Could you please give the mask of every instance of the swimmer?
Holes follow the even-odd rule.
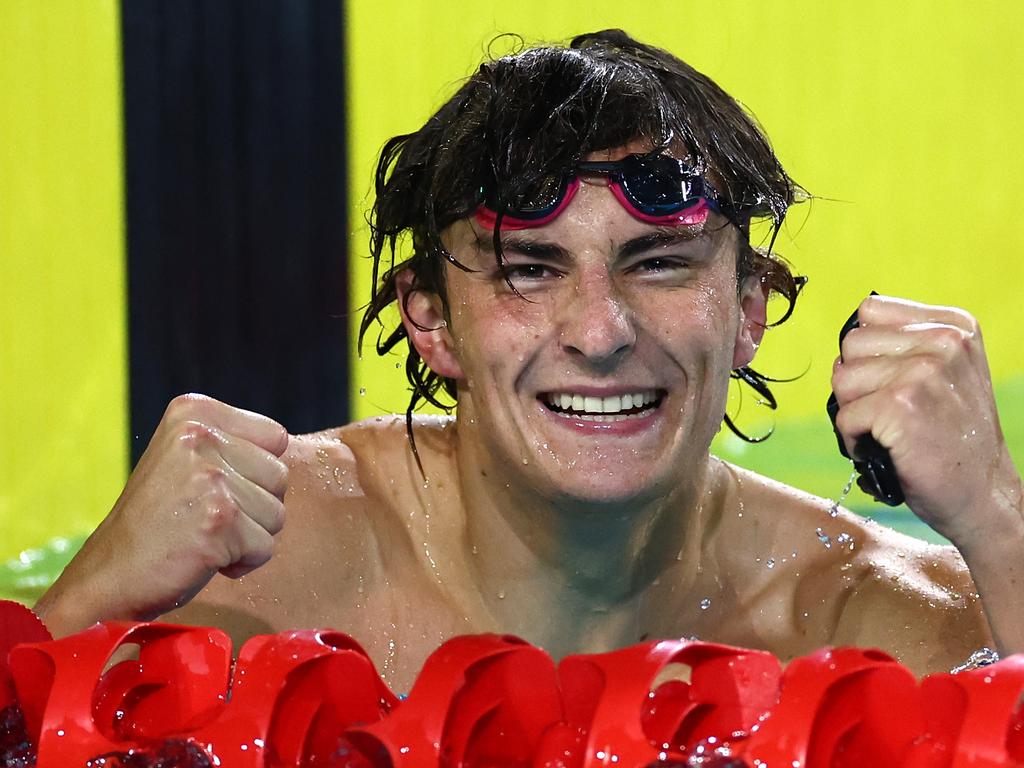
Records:
[[[865,298],[859,309],[861,327],[847,334],[831,380],[840,406],[836,423],[850,452],[867,433],[889,450],[910,509],[956,547],[932,546],[872,524],[825,501],[715,458],[708,449],[723,420],[731,374],[762,388],[767,382],[752,369],[774,293],[791,309],[801,283],[772,252],[750,244],[750,220],[767,219],[776,227],[800,194],[751,118],[715,84],[672,55],[612,30],[486,62],[417,132],[388,141],[379,163],[370,241],[378,277],[362,330],[372,344],[394,305],[401,323],[383,328],[380,347],[406,346],[414,401],[457,401],[453,417],[376,418],[298,437],[269,419],[196,394],[174,399],[114,508],[36,607],[56,636],[81,630],[98,620],[163,620],[223,627],[238,643],[255,634],[310,627],[337,627],[364,645],[391,686],[406,691],[429,653],[452,635],[489,632],[517,634],[554,655],[603,651],[650,639],[689,637],[769,650],[785,660],[827,645],[865,645],[889,651],[916,672],[949,671],[985,645],[1006,654],[1024,650],[1022,485],[1000,432],[981,336],[973,317],[961,310],[881,296]]]

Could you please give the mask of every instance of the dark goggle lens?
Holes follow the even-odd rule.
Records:
[[[700,176],[676,159],[665,156],[649,157],[633,157],[624,159],[616,179],[627,197],[641,212],[650,215],[667,215],[680,211],[697,203],[704,196]]]
[[[567,183],[567,178],[565,174],[553,174],[543,178],[515,199],[508,206],[499,206],[493,199],[486,202],[488,207],[495,211],[502,207],[506,215],[525,220],[543,218],[556,208],[564,195]]]

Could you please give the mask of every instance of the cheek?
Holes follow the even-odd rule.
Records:
[[[478,378],[483,371],[498,371],[524,361],[541,336],[546,316],[544,308],[515,297],[510,302],[503,297],[486,296],[465,301],[452,308],[450,329],[458,358],[469,378]]]
[[[735,302],[721,302],[721,292],[712,287],[697,290],[675,291],[660,296],[646,295],[634,303],[634,313],[639,325],[650,333],[675,347],[716,351],[731,351],[736,325]]]

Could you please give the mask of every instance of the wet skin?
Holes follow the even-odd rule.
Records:
[[[448,271],[449,316],[434,296],[415,294],[409,306],[419,324],[435,331],[414,331],[421,352],[432,368],[460,382],[457,419],[420,422],[416,433],[428,480],[425,484],[411,460],[401,423],[384,418],[292,441],[289,517],[272,562],[235,583],[219,577],[178,617],[233,627],[238,634],[328,623],[349,632],[366,645],[392,684],[404,689],[435,645],[455,634],[488,631],[513,632],[558,654],[606,650],[648,638],[689,636],[769,649],[786,659],[829,643],[880,644],[920,671],[949,668],[990,640],[969,578],[955,553],[912,541],[848,516],[830,517],[828,504],[710,458],[707,448],[722,419],[729,370],[752,359],[764,318],[764,298],[756,279],[736,286],[737,230],[715,216],[702,226],[665,231],[635,220],[598,184],[585,184],[564,214],[546,227],[509,236],[505,248],[516,296],[495,267],[488,232],[467,220],[446,233],[452,252],[475,272]],[[545,405],[548,393],[611,394],[656,390],[658,406],[639,419],[609,423],[566,418]],[[854,544],[826,548],[815,532],[820,528],[834,539],[846,532]]]
[[[724,411],[729,370],[751,361],[762,335],[765,299],[757,277],[736,284],[737,229],[714,214],[702,225],[664,229],[640,222],[625,211],[601,180],[586,180],[564,213],[544,227],[509,234],[505,248],[516,296],[496,269],[487,231],[465,220],[443,234],[450,249],[472,272],[447,268],[449,313],[431,293],[412,292],[405,321],[416,347],[433,370],[458,381],[459,407],[454,419],[419,419],[415,432],[428,482],[417,472],[401,420],[384,417],[285,441],[280,426],[202,397],[175,403],[115,509],[40,605],[57,634],[80,629],[97,618],[151,618],[199,593],[166,619],[223,626],[238,642],[253,634],[319,625],[348,632],[365,646],[395,689],[407,689],[429,652],[452,635],[490,631],[515,633],[555,654],[608,650],[648,638],[688,636],[771,650],[785,660],[827,644],[878,645],[920,672],[949,669],[992,640],[974,585],[957,551],[922,544],[843,512],[832,518],[827,502],[719,461],[707,453]],[[947,491],[899,440],[909,430],[906,415],[890,411],[893,455],[936,527],[959,531],[941,500]],[[648,392],[629,420],[601,421],[560,413],[552,395],[616,396]],[[871,346],[872,330],[861,329],[843,351],[849,367],[833,380],[848,421],[859,417],[853,403],[874,394],[854,345]],[[885,315],[924,311],[878,300],[862,316],[876,316],[875,341]],[[960,400],[953,424],[967,423],[990,405]],[[985,521],[1008,519],[972,496]],[[985,583],[1014,582],[1002,557],[1001,570]],[[948,444],[918,430],[915,445]],[[894,356],[881,358],[894,372],[907,369]],[[998,439],[988,451],[1004,473]],[[911,422],[933,430],[942,417]],[[1004,627],[1021,624],[1004,611]]]
[[[660,551],[661,537],[673,541],[671,558],[620,574],[621,561],[558,561],[559,551],[574,559],[593,541],[566,542],[536,519],[528,533],[483,507],[467,508],[458,466],[460,427],[451,419],[420,420],[417,425],[418,442],[431,483],[424,487],[406,444],[402,419],[387,417],[292,440],[287,457],[293,479],[286,501],[289,518],[269,563],[236,581],[217,575],[194,601],[166,619],[226,627],[238,643],[253,634],[310,626],[334,626],[354,636],[368,650],[391,686],[406,691],[428,654],[451,635],[481,632],[510,632],[542,646],[554,655],[608,650],[647,639],[688,636],[769,650],[786,660],[831,643],[883,647],[920,673],[951,669],[977,648],[992,643],[969,575],[955,550],[910,539],[844,511],[832,518],[827,503],[711,457],[703,494],[695,508],[681,508],[646,538],[621,524],[617,531]],[[832,540],[827,548],[818,537],[818,528]]]
[[[486,471],[555,504],[627,510],[635,517],[637,507],[660,503],[679,488],[681,479],[700,477],[711,439],[721,423],[729,371],[752,358],[764,316],[764,298],[755,279],[748,281],[739,297],[736,280],[737,230],[717,215],[700,226],[659,229],[635,219],[619,205],[603,182],[585,183],[566,211],[547,227],[506,234],[503,248],[517,296],[502,277],[490,247],[490,232],[464,221],[447,233],[451,250],[476,272],[448,269],[450,321],[431,346],[432,366],[446,367],[459,382],[459,421],[464,440],[476,449],[465,465],[468,472]],[[657,405],[637,418],[608,423],[569,418],[546,405],[551,394],[564,393],[604,397],[649,391],[657,394]]]

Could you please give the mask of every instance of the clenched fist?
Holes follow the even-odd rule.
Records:
[[[840,406],[836,423],[852,456],[859,436],[869,434],[889,451],[910,508],[924,521],[963,549],[981,545],[1019,521],[1020,481],[1001,432],[980,330],[974,318],[962,309],[927,305],[891,297],[871,296],[859,306],[860,327],[849,331],[842,343],[842,357],[835,362],[832,384]]]
[[[289,444],[286,429],[269,418],[199,395],[183,395],[171,401],[151,441],[116,504],[59,579],[36,606],[54,634],[68,634],[105,619],[149,620],[187,602],[218,572],[230,577],[239,577],[266,562],[273,553],[273,537],[284,526],[284,497],[287,486],[287,467],[280,458]]]

